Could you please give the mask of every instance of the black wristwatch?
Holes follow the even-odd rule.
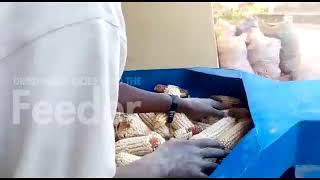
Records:
[[[173,120],[178,107],[178,104],[179,96],[174,95],[170,95],[170,96],[172,100],[172,101],[168,114],[167,123],[171,123]]]

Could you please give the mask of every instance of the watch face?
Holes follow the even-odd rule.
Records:
[[[170,123],[172,123],[173,119],[174,119],[175,111],[169,111],[168,114],[167,122]]]

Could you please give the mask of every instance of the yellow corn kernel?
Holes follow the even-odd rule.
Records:
[[[182,128],[188,129],[194,126],[194,125],[185,114],[181,113],[175,113],[174,119],[173,120],[171,124],[171,125],[174,131],[175,130]],[[156,129],[165,125],[166,125],[168,117],[166,113],[157,113],[156,116],[154,124],[154,129]]]
[[[179,87],[173,85],[169,85],[164,89],[164,93],[172,95],[175,95],[181,97],[182,94]]]
[[[166,125],[167,119],[167,115],[164,113],[140,113],[139,115],[143,121],[144,122],[153,130],[154,130]]]
[[[217,138],[225,147],[226,149],[231,150],[241,139],[251,128],[252,126],[251,122],[249,121],[244,120],[239,122],[234,126],[230,129],[226,131]]]
[[[158,128],[154,130],[156,132],[160,135],[165,139],[169,139],[171,136],[170,130],[168,126],[164,125],[164,126]]]
[[[155,119],[153,123],[153,128],[156,129],[157,129],[166,125],[167,121],[167,117],[168,118],[166,113],[157,113],[155,117]]]
[[[142,120],[150,129],[154,130],[154,128],[153,124],[155,120],[156,114],[154,113],[140,113],[138,114]]]
[[[118,114],[115,116],[119,116],[115,118],[119,121],[117,126],[116,127],[116,135],[117,139],[121,139],[130,137],[143,136],[148,135],[151,131],[144,123],[141,119],[137,114],[127,114],[121,113],[123,114]]]
[[[188,132],[185,128],[181,128],[181,129],[176,130],[173,132],[173,136],[178,139],[188,139],[192,136],[192,132]]]
[[[140,158],[142,157],[131,154],[123,152],[119,152],[121,153],[117,153],[116,156],[116,161],[117,167],[122,167],[127,165],[137,160],[142,159]]]
[[[156,147],[165,142],[165,140],[162,136],[155,132],[153,132],[146,136],[134,137],[123,139],[120,140],[116,142],[116,152],[118,153],[123,152],[127,152],[127,153],[139,156],[142,156],[147,154],[153,152]]]
[[[173,85],[166,85],[158,84],[154,87],[154,91],[158,93],[164,93],[178,96],[183,97],[188,97],[189,95],[188,91],[177,86]]]
[[[183,128],[187,130],[193,127],[194,125],[188,117],[183,113],[176,113],[173,120],[171,124],[173,129],[176,130],[181,129],[179,128]]]
[[[226,131],[236,124],[235,118],[229,117],[225,117],[204,130],[198,134],[195,135],[190,138],[191,139],[209,138],[216,138],[224,132]]]

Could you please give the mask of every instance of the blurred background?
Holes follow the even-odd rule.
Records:
[[[204,66],[237,69],[254,73],[270,78],[280,80],[295,80],[320,79],[320,63],[317,62],[320,56],[317,49],[317,44],[320,40],[320,2],[198,2],[165,3],[151,2],[123,2],[122,7],[126,22],[128,41],[128,50],[127,69],[143,69],[166,68],[195,67]],[[282,43],[278,48],[276,38]],[[245,33],[244,39],[238,38]],[[249,60],[249,66],[243,64]]]

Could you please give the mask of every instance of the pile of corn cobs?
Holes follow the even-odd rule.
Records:
[[[222,110],[228,114],[228,116],[223,118],[209,117],[199,122],[193,121],[184,114],[182,113],[176,113],[173,121],[169,126],[167,123],[167,113],[145,113],[133,114],[117,113],[114,123],[116,137],[116,163],[118,167],[127,165],[147,154],[152,153],[155,149],[166,141],[172,138],[185,139],[189,139],[210,138],[215,139],[224,145],[227,150],[231,150],[252,127],[252,123],[249,112],[246,108],[242,108],[240,100],[236,98],[227,96],[221,96],[220,95],[209,97],[224,104],[224,106],[228,109]],[[158,85],[154,88],[156,92],[177,95],[181,97],[187,97],[189,92],[173,85]]]

